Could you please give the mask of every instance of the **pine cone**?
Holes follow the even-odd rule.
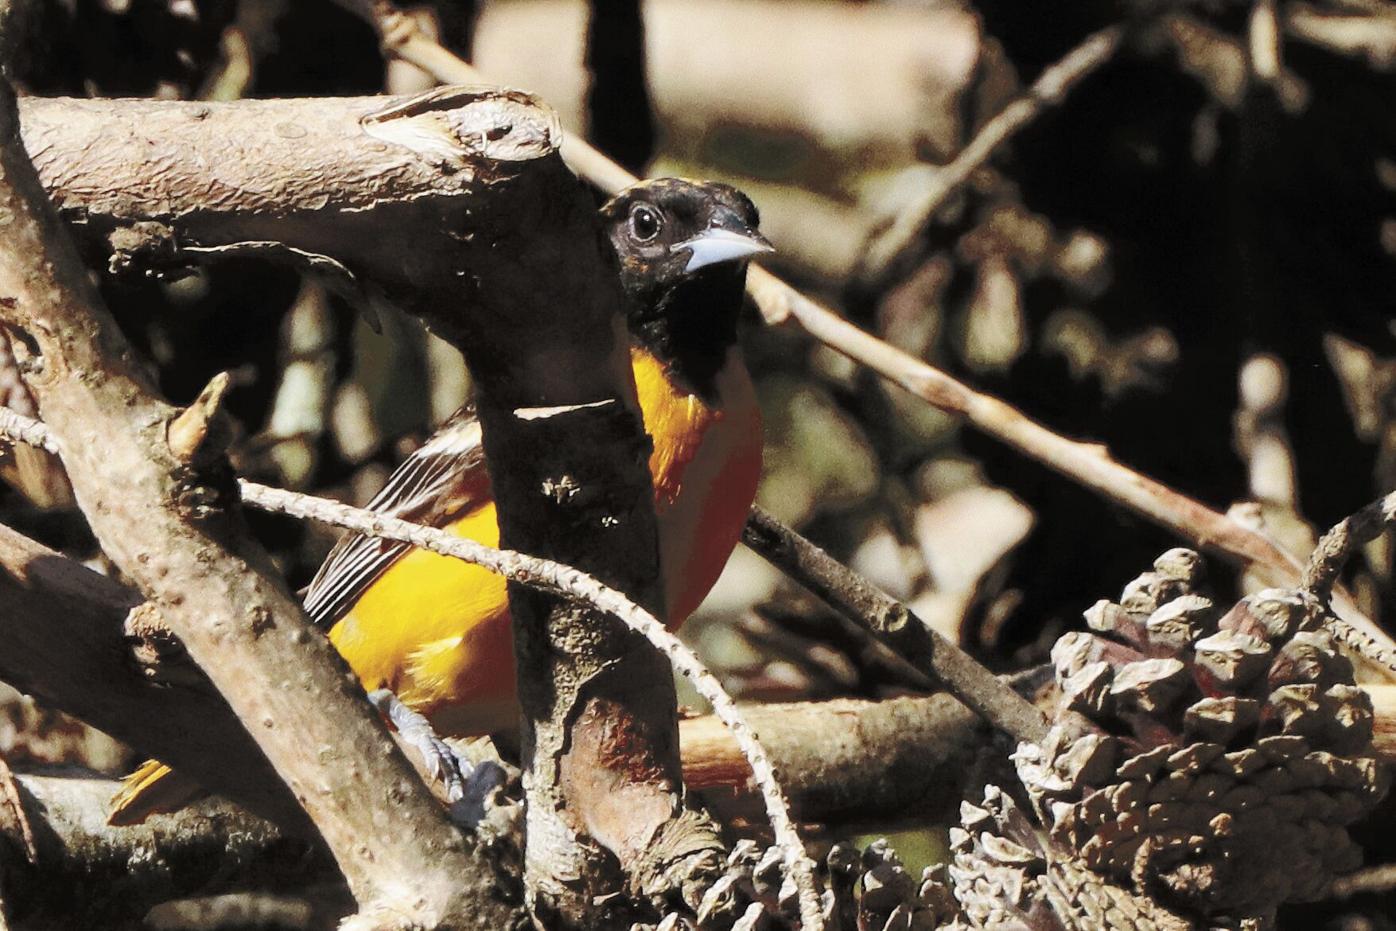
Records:
[[[962,911],[950,928],[989,928],[1002,931],[1183,931],[1195,925],[1161,907],[1152,900],[1106,880],[1083,865],[1071,851],[1063,849],[997,786],[987,786],[982,805],[962,804],[962,828],[951,828],[950,839],[954,860],[948,869],[948,886]]]
[[[1052,730],[1041,745],[1021,745],[1015,759],[1020,777],[1054,843],[1079,853],[1080,861],[1109,880],[1208,923],[1267,920],[1280,903],[1320,898],[1334,876],[1359,866],[1362,854],[1346,827],[1370,811],[1387,790],[1387,777],[1370,752],[1374,713],[1368,696],[1354,685],[1352,668],[1323,629],[1323,616],[1315,600],[1300,591],[1271,589],[1250,596],[1223,613],[1199,592],[1203,563],[1195,552],[1173,549],[1126,587],[1119,603],[1100,602],[1085,613],[1091,632],[1067,634],[1052,649],[1060,698]]]
[[[909,874],[887,841],[883,838],[862,849],[845,842],[834,844],[825,858],[824,907],[827,931],[934,931],[959,913],[946,883],[936,881],[928,869],[919,881]],[[763,848],[749,839],[735,844],[728,858],[726,874],[707,891],[695,917],[674,913],[666,916],[658,925],[633,925],[630,931],[793,931],[799,926],[796,891],[783,869],[781,852],[775,847]]]

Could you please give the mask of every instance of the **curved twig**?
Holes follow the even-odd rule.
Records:
[[[1368,505],[1339,523],[1323,535],[1316,546],[1301,579],[1301,586],[1325,604],[1331,599],[1333,589],[1341,570],[1357,549],[1379,536],[1388,524],[1396,521],[1396,492],[1392,492]]]
[[[337,502],[239,479],[243,501],[261,510],[319,522],[379,538],[395,540],[484,567],[512,581],[555,594],[584,601],[616,617],[659,649],[713,707],[714,713],[731,732],[750,765],[787,868],[798,887],[802,926],[810,931],[823,928],[820,898],[814,875],[814,865],[799,836],[789,806],[764,747],[731,698],[693,652],[665,628],[661,621],[619,592],[572,567],[509,550],[496,549],[450,533]],[[0,435],[57,453],[57,443],[43,424],[0,406]]]
[[[1299,584],[1326,609],[1330,606],[1335,585],[1344,566],[1360,547],[1375,539],[1390,525],[1396,522],[1396,492],[1392,492],[1368,505],[1339,523],[1323,535],[1316,546]],[[1327,626],[1337,639],[1362,655],[1385,666],[1389,670],[1396,671],[1396,653],[1344,620],[1330,615]]]

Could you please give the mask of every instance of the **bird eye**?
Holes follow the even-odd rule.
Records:
[[[651,207],[643,204],[636,206],[631,212],[629,219],[630,232],[633,238],[638,242],[644,243],[653,240],[659,233],[662,223],[659,213]]]

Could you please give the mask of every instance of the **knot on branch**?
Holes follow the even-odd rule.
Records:
[[[147,601],[137,605],[130,610],[123,622],[123,635],[130,648],[131,655],[142,676],[159,686],[176,686],[207,689],[212,688],[203,673],[190,657],[182,641],[167,625],[155,604]]]
[[[447,172],[467,172],[480,167],[479,158],[500,162],[524,162],[553,154],[561,141],[561,127],[556,113],[532,95],[519,91],[489,87],[446,87],[434,89],[363,117],[359,124],[368,135],[409,149]]]
[[[154,221],[140,221],[118,226],[108,234],[108,245],[111,254],[108,260],[108,271],[115,276],[143,269],[147,275],[155,276],[158,269],[169,268],[179,263],[179,248],[174,231],[166,224]]]

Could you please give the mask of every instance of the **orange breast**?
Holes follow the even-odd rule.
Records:
[[[712,404],[678,389],[666,375],[662,363],[638,349],[631,354],[637,389],[647,428],[656,444],[650,462],[655,490],[661,554],[670,627],[679,625],[695,610],[716,581],[738,540],[756,492],[762,464],[762,424],[752,385],[736,349],[716,380],[717,396]]]
[[[386,571],[329,634],[332,641],[368,689],[392,688],[406,703],[426,713],[443,735],[462,736],[510,728],[516,721],[514,667],[506,587],[502,578],[478,567],[416,549]],[[639,349],[631,353],[638,397],[654,447],[650,460],[670,627],[683,622],[711,589],[738,540],[754,495],[761,468],[761,420],[752,387],[739,357],[734,355],[717,379],[718,399],[711,405],[674,387],[657,360]],[[444,528],[492,546],[499,542],[493,503],[475,509]]]

